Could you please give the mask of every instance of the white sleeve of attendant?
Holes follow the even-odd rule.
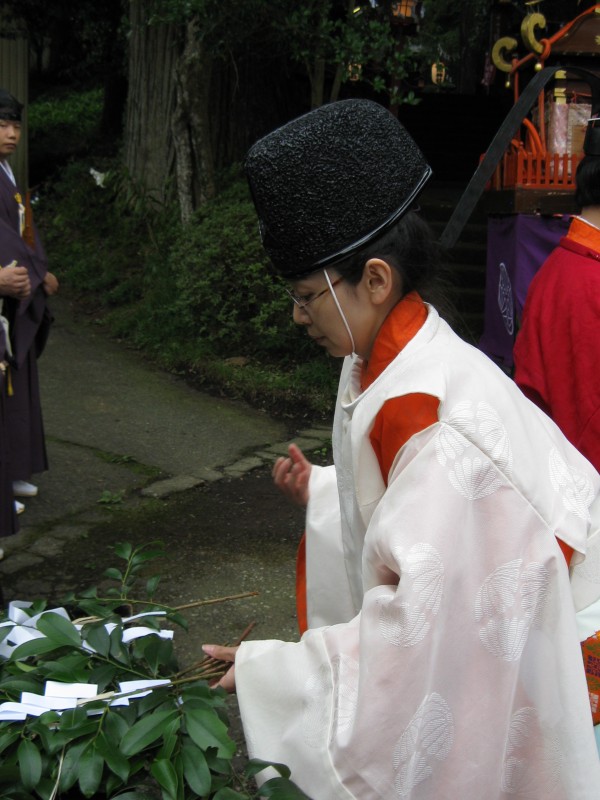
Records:
[[[345,565],[335,467],[312,467],[309,488],[309,503],[307,509],[306,528],[307,615],[309,628],[313,628],[343,622],[352,618],[356,612],[352,603]]]
[[[600,630],[600,496],[597,495],[590,507],[591,527],[591,533],[588,539],[585,559],[576,551],[572,562],[576,564],[571,568],[571,585],[577,616],[577,622],[580,640],[583,641]]]
[[[596,800],[600,771],[568,577],[556,538],[527,500],[483,453],[446,426],[413,437],[368,528],[363,555],[365,594],[361,614],[343,624],[309,630],[298,643],[248,642],[241,645],[236,662],[236,685],[249,749],[252,756],[288,764],[294,779],[313,800],[418,800],[444,798],[500,800],[505,797],[542,797],[546,800]]]

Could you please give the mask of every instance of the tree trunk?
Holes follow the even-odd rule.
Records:
[[[210,88],[212,72],[212,57],[206,51],[198,36],[197,22],[193,20],[186,25],[183,51],[176,72],[176,105],[172,123],[173,138],[176,155],[177,190],[182,221],[187,222],[195,209],[201,206],[215,194],[214,157],[211,141]]]
[[[315,57],[312,67],[307,64],[307,70],[309,75],[311,91],[311,108],[314,109],[323,106],[325,90],[325,60],[319,57]]]
[[[176,95],[173,77],[178,57],[178,43],[177,30],[173,25],[159,24],[147,25],[150,3],[146,0],[129,0],[130,32],[128,72],[129,77],[124,140],[124,162],[132,178],[147,197],[162,203],[167,199],[175,164],[175,152],[170,123],[175,109]]]

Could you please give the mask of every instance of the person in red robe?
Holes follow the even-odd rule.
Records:
[[[576,202],[581,211],[572,221],[568,231],[536,274],[529,287],[520,328],[514,347],[515,381],[529,398],[552,418],[572,444],[600,471],[600,311],[600,128],[594,119],[589,123],[584,148],[585,155],[580,163],[576,175]]]

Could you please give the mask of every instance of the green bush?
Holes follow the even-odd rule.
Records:
[[[90,138],[91,134],[95,133],[102,110],[103,98],[103,92],[101,88],[82,92],[70,92],[58,97],[54,94],[50,95],[41,95],[28,106],[28,117],[29,135],[34,139],[41,139],[54,131],[68,134],[76,138]]]
[[[66,166],[59,179],[45,187],[36,210],[36,219],[41,228],[51,267],[65,288],[70,289],[84,301],[92,302],[96,307],[108,307],[131,302],[140,296],[139,278],[143,270],[144,236],[143,226],[131,218],[125,218],[115,210],[114,196],[110,190],[97,186],[89,170],[89,164],[75,162]]]
[[[269,274],[268,260],[260,241],[256,216],[245,182],[239,181],[203,209],[191,223],[181,230],[169,254],[169,265],[177,295],[175,308],[181,324],[194,338],[207,340],[216,355],[226,357],[241,355],[256,358],[263,362],[294,363],[309,355],[306,338],[292,321],[291,304],[280,283]]]
[[[339,365],[315,347],[293,322],[291,303],[282,286],[270,275],[246,181],[238,173],[224,176],[220,195],[205,206],[188,225],[181,225],[175,208],[158,205],[110,161],[96,160],[92,166],[107,175],[104,188],[98,187],[89,172],[91,164],[79,161],[69,164],[41,197],[36,218],[41,226],[52,269],[66,291],[104,323],[111,334],[127,340],[164,368],[184,373],[200,386],[214,388],[281,415],[320,417],[331,414]]]
[[[100,597],[96,587],[65,599],[68,608],[47,609],[45,601],[21,604],[1,615],[0,699],[4,711],[12,710],[11,718],[0,722],[0,796],[17,800],[53,800],[57,798],[121,798],[129,800],[253,800],[263,796],[281,800],[310,800],[290,779],[290,770],[283,765],[273,765],[279,775],[257,790],[252,778],[268,764],[252,759],[241,773],[237,766],[235,741],[230,737],[224,690],[210,687],[231,665],[207,657],[182,669],[178,665],[171,639],[160,624],[188,627],[178,608],[169,608],[153,599],[161,576],[147,576],[147,564],[163,553],[153,542],[137,548],[122,542],[114,550],[123,563],[106,571],[104,576],[115,583]],[[55,694],[82,698],[76,702],[48,701],[41,707],[50,681]],[[144,680],[145,691],[141,694],[130,682]]]
[[[28,105],[27,113],[30,156],[30,183],[36,185],[57,169],[73,159],[87,154],[103,146],[99,139],[99,126],[102,112],[103,94],[101,88],[82,92],[69,92],[59,95],[42,95]]]

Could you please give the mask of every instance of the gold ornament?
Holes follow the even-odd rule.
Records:
[[[499,39],[493,46],[491,56],[493,62],[497,69],[504,72],[512,72],[512,63],[505,59],[505,52],[511,53],[515,51],[517,47],[517,40],[512,37],[507,36]]]
[[[521,26],[521,35],[524,43],[531,51],[539,54],[543,52],[544,46],[536,37],[535,32],[537,28],[546,28],[546,20],[542,13],[529,13],[523,20]]]

